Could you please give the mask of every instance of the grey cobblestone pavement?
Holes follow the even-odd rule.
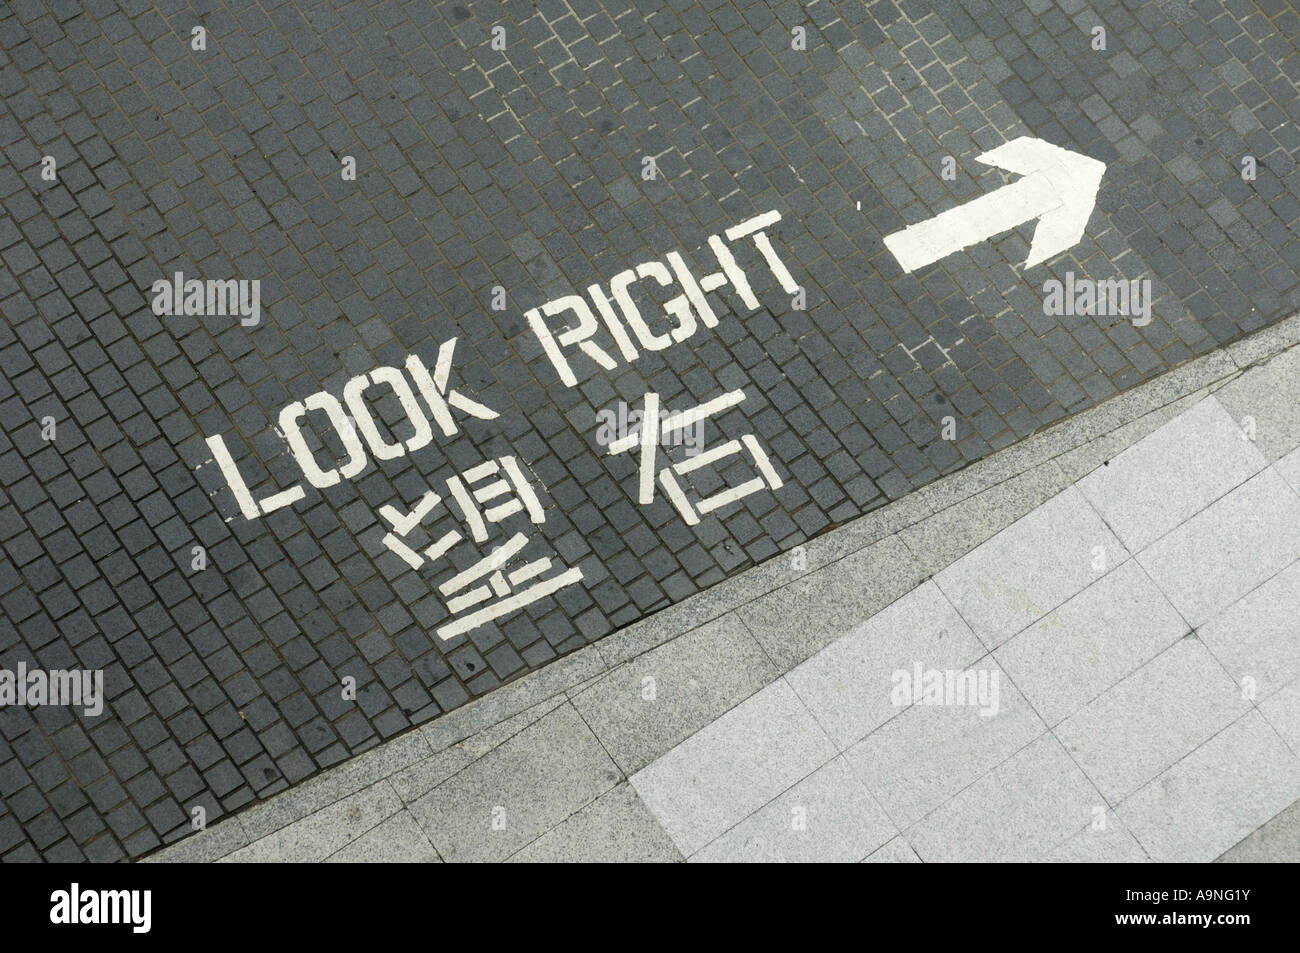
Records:
[[[55,707],[0,707],[0,858],[129,859],[186,836],[196,806],[213,822],[869,510],[1300,308],[1300,16],[1288,2],[1158,2],[582,3],[9,3],[0,10],[0,666],[104,670],[105,712]],[[1013,181],[975,158],[1018,137],[1035,137],[1106,164],[1086,234],[1043,264],[1027,267],[1033,220],[906,274],[883,239]],[[708,446],[744,450],[724,461],[666,448],[687,489],[607,446],[597,411],[648,403],[684,411],[744,392],[703,420]],[[1152,280],[1152,319],[1043,313],[1044,280]],[[247,327],[235,314],[155,314],[155,281],[260,280],[260,321]],[[580,570],[582,580],[452,635],[475,564],[498,597],[556,569]],[[473,526],[490,460],[524,501]],[[592,304],[589,339],[560,333],[577,294]],[[291,454],[283,409],[306,401],[303,445]],[[616,338],[639,303],[676,316]],[[757,473],[762,486],[711,510],[700,504]],[[464,535],[436,559],[384,540],[391,529],[429,550]],[[430,409],[407,418],[404,367]],[[765,232],[709,240],[770,211]],[[700,278],[694,298],[679,266]]]

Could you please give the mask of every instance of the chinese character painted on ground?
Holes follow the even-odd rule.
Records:
[[[579,568],[571,568],[546,576],[553,568],[549,557],[538,558],[508,573],[503,567],[523,550],[528,538],[518,531],[491,553],[438,586],[453,618],[437,630],[437,635],[445,640],[474,629],[491,620],[511,613],[584,578]],[[513,455],[476,465],[447,481],[447,489],[474,541],[481,544],[489,539],[488,525],[525,510],[534,525],[544,523],[544,511],[537,496]],[[390,505],[381,506],[380,514],[393,528],[383,539],[384,544],[414,569],[443,558],[463,536],[458,530],[445,533],[422,551],[416,551],[404,540],[444,499],[430,489],[407,514]]]
[[[679,463],[658,469],[657,476],[667,496],[681,514],[688,525],[698,524],[701,516],[767,487],[773,490],[780,488],[783,482],[773,467],[766,453],[751,433],[700,452]],[[609,446],[610,454],[623,453],[639,447],[640,455],[638,502],[645,506],[654,499],[654,481],[662,431],[684,429],[741,403],[745,399],[744,390],[734,390],[689,410],[680,412],[662,421],[659,411],[659,394],[646,393],[639,431],[612,442]],[[737,486],[727,488],[692,504],[677,478],[724,458],[742,453],[742,449],[748,451],[759,475]]]

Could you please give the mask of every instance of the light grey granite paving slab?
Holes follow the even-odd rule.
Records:
[[[1215,398],[1209,396],[1079,481],[1079,488],[1131,553],[1141,550],[1264,468],[1266,461],[1254,444],[1244,438],[1242,432]]]
[[[667,833],[658,823],[630,784],[624,782],[613,788],[510,857],[511,862],[548,863],[568,863],[572,862],[607,863],[680,862],[683,858]]]
[[[635,774],[630,780],[659,822],[668,830],[679,850],[688,857],[836,755],[833,745],[784,679],[779,679]]]
[[[1199,639],[1184,638],[1055,727],[1054,731],[1066,748],[1113,806],[1237,719],[1250,704]]]
[[[999,647],[993,655],[1049,726],[1055,725],[1174,643],[1188,631],[1188,627],[1135,560],[1127,560],[1068,601]]]
[[[402,803],[386,780],[373,785],[326,806],[314,813],[274,832],[223,858],[221,862],[248,863],[279,862],[297,863],[322,861],[403,809]]]
[[[841,756],[832,760],[755,812],[692,856],[691,862],[858,862],[899,832]]]
[[[1100,434],[1058,455],[1054,460],[1061,469],[1066,478],[1072,482],[1078,481],[1127,449],[1209,395],[1209,388],[1202,388],[1147,411],[1138,417]]]
[[[933,704],[911,704],[896,718],[879,727],[848,751],[847,758],[858,776],[901,829],[906,829],[1044,733],[1047,727],[992,659],[986,655],[967,670],[986,677],[993,706]]]
[[[1300,445],[1300,349],[1293,348],[1275,356],[1266,363],[1255,367],[1216,390],[1215,395],[1238,427],[1254,431],[1254,443],[1268,462],[1276,461]]]
[[[894,535],[814,572],[737,610],[739,615],[776,664],[786,671],[914,588],[925,576],[904,543]]]
[[[737,615],[731,612],[617,668],[572,697],[572,703],[621,769],[630,775],[774,679],[780,674]]]
[[[1194,627],[1204,625],[1237,600],[1300,557],[1300,498],[1272,468],[1264,471],[1179,526],[1138,555],[1139,562],[1185,619]]]
[[[1048,462],[1011,477],[977,494],[964,499],[901,531],[900,536],[927,575],[937,573],[1068,486],[1070,482],[1055,463]]]
[[[1251,711],[1118,806],[1118,813],[1152,859],[1159,862],[1210,862],[1262,825],[1300,797],[1300,763],[1258,711]]]
[[[440,858],[425,834],[408,810],[403,809],[347,845],[326,860],[330,863],[442,863]]]
[[[1300,801],[1297,801],[1215,860],[1221,863],[1300,863]]]
[[[567,702],[435,788],[411,805],[411,811],[442,857],[449,861],[501,861],[603,794],[621,779],[620,773],[576,711]]]
[[[935,576],[935,581],[986,646],[992,649],[1086,587],[1110,567],[1126,559],[1127,551],[1073,486],[1026,515]]]
[[[889,719],[900,715],[900,707],[892,701],[894,671],[911,672],[918,661],[926,668],[963,669],[986,651],[935,584],[928,581],[871,618],[868,622],[829,645],[790,672],[786,678],[841,752]]]
[[[1050,733],[1043,735],[905,832],[910,843],[924,862],[992,862],[1037,860],[1091,821],[1093,808],[1103,803],[1099,794]]]
[[[1228,607],[1197,631],[1201,639],[1239,685],[1249,678],[1257,698],[1263,699],[1300,677],[1300,561],[1296,561]]]

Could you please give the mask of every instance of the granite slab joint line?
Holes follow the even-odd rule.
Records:
[[[323,859],[321,862],[328,862],[350,850],[360,841],[368,835],[389,823],[394,819],[405,813],[409,815],[409,806],[404,801],[402,807],[398,812],[383,819]],[[419,826],[412,817],[412,821],[439,862],[446,862],[438,851],[436,847]]]
[[[353,832],[352,836],[337,849],[342,850],[372,831],[403,810],[406,806],[387,779],[383,778],[345,797],[321,806],[317,809],[252,841],[240,850],[255,850],[258,846],[292,831],[296,827],[309,827],[313,819],[336,808],[340,804],[351,798],[358,798],[361,794],[373,792],[370,803],[382,798],[385,793],[399,806],[395,810],[377,818],[368,826]],[[316,862],[321,862],[338,851],[334,850],[318,858]],[[292,859],[279,856],[266,859],[277,862]],[[233,851],[224,857],[232,857],[241,851]]]
[[[1069,751],[1065,746],[1061,745],[1066,755],[1092,786],[1098,797],[1105,806],[1105,817],[1117,823],[1121,823],[1116,812],[1118,806],[1107,802],[1104,795]],[[1086,826],[1077,831],[1070,832],[1045,853],[1049,856],[1054,852],[1067,844],[1083,830],[1087,830]],[[1145,846],[1130,832],[1147,862],[1151,860],[1150,855]],[[1059,745],[1060,740],[1056,739]]]
[[[552,832],[562,827],[568,822],[587,810],[602,797],[617,789],[619,784],[629,784],[629,779],[601,742],[602,748],[618,770],[619,780],[615,786],[596,798],[571,810],[569,814],[559,820],[548,829],[540,832],[526,843],[516,849],[506,857],[504,861],[510,861],[522,854],[543,839]],[[663,833],[665,837],[669,836],[667,830],[663,827],[658,818],[653,812],[647,810],[647,814],[653,822]],[[586,727],[591,730],[589,723]],[[600,736],[596,735],[598,741]]]
[[[534,705],[565,693],[577,686],[608,673],[610,668],[598,651],[596,643],[584,647],[571,655],[562,657],[543,667],[529,672],[514,680],[507,682],[492,692],[427,724],[416,727],[436,753],[506,720]]]
[[[1300,858],[1300,800],[1297,800],[1260,825],[1215,859],[1214,863],[1243,862],[1286,862],[1293,863]],[[1264,847],[1262,841],[1288,824],[1291,830],[1283,831],[1281,835],[1288,838],[1287,843],[1280,849],[1284,852],[1280,857],[1274,852],[1262,857],[1258,855]]]
[[[773,667],[775,671],[781,672],[783,676],[788,669],[776,658],[772,654],[765,645],[762,639],[759,638],[752,625],[744,619],[740,613],[736,613],[736,617],[746,632],[754,641],[763,655]]]
[[[939,803],[903,827],[898,828],[897,836],[902,837],[915,852],[915,848],[907,839],[909,831],[914,830],[929,817],[943,808],[945,804],[979,782],[1051,732],[1050,727],[1025,740],[1019,747],[1008,750],[980,774],[971,778],[968,782],[952,790],[945,801]],[[802,784],[833,761],[844,758],[847,752],[836,751],[827,761],[813,767],[804,776],[794,779],[787,787],[776,793],[766,802],[735,821],[731,826],[717,834],[713,839],[689,856],[688,860],[706,849],[709,845],[721,839],[765,809],[771,804]],[[790,690],[818,726],[830,738],[830,731],[786,677],[786,672],[774,681],[785,681]],[[898,711],[871,731],[876,731],[903,715],[913,708],[920,707],[917,701],[905,706],[900,706]],[[855,775],[855,779],[867,796],[880,803],[882,799],[867,784]],[[969,663],[968,668],[973,668],[985,661],[993,660],[993,652],[989,650]],[[1014,685],[1010,675],[1004,669],[1003,674]],[[1026,696],[1025,700],[1032,710],[1032,705]],[[1041,716],[1035,710],[1035,714],[1041,721]],[[1064,748],[1059,739],[1053,739]],[[1074,760],[1067,750],[1065,754]],[[1113,809],[1114,805],[1107,804],[1107,807]],[[865,859],[873,850],[859,860]]]
[[[778,791],[766,802],[743,816],[687,857],[688,861],[702,853],[712,844],[722,839],[771,805],[803,784],[820,771],[843,757],[843,753],[837,752],[824,762],[813,767],[804,775],[791,781],[786,787]],[[863,793],[870,797],[875,797],[859,780]]]
[[[930,808],[899,832],[905,836],[911,831],[915,830],[937,812],[941,811],[953,800],[969,789],[978,784],[1001,767],[1035,744],[1042,741],[1045,736],[1051,734],[1050,728],[1032,736],[1018,747],[1011,750],[979,774],[960,786],[953,789],[946,799]],[[1053,736],[1053,740],[1060,744],[1060,740]]]
[[[577,717],[595,739],[599,746],[616,770],[619,777],[619,783],[625,782],[629,779],[627,773],[597,730],[583,714],[582,710],[569,697],[568,703],[575,713]],[[578,813],[581,808],[580,807],[568,816]]]
[[[1242,722],[1253,714],[1260,718],[1271,732],[1286,750],[1290,750],[1286,740],[1259,710],[1253,705],[1238,717],[1234,718],[1214,732],[1207,738],[1160,771],[1133,791],[1113,805],[1107,805],[1117,811],[1151,784],[1172,771],[1182,763],[1196,756],[1201,749],[1226,733],[1230,732]],[[1130,830],[1145,852],[1149,853],[1148,847],[1137,833]],[[1256,831],[1267,824],[1267,819],[1257,827]],[[1104,798],[1104,794],[1098,789],[1098,794]],[[1083,773],[1088,777],[1086,769]],[[1092,778],[1088,776],[1091,783]]]
[[[1116,810],[1134,791],[1125,796],[1112,801],[1096,782],[1086,766],[1071,752],[1066,739],[1061,737],[1058,730],[1069,718],[1061,720],[1058,724],[1049,726],[1047,731],[1061,747],[1066,756],[1083,774],[1093,786],[1101,803],[1110,811]],[[1168,648],[1130,671],[1116,682],[1102,690],[1098,695],[1076,709],[1076,713],[1084,710],[1091,704],[1104,696],[1116,686],[1137,675],[1154,664],[1169,649]],[[1201,746],[1199,744],[1183,755],[1184,758]],[[1156,777],[1172,766],[1172,764],[1157,772]],[[1207,738],[1201,744],[1211,739]]]

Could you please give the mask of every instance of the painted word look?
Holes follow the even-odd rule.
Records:
[[[403,369],[387,365],[354,377],[344,385],[342,401],[324,390],[284,407],[279,416],[279,427],[297,464],[311,486],[322,490],[359,475],[368,466],[370,454],[380,461],[391,460],[420,449],[434,441],[434,424],[447,438],[458,433],[452,409],[480,419],[496,419],[497,412],[449,387],[456,337],[441,344],[432,372],[416,353],[409,356]],[[221,435],[214,435],[205,440],[245,518],[252,520],[299,501],[306,495],[300,484],[255,501]],[[398,398],[411,432],[405,440],[389,440],[380,432],[366,396],[369,390],[385,386]],[[322,412],[344,447],[346,459],[326,468],[317,461],[302,429],[309,412]],[[417,392],[430,412],[427,416],[416,398]]]

